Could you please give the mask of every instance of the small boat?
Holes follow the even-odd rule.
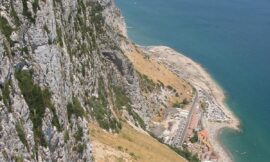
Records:
[[[241,155],[245,155],[246,153],[247,152],[242,152]]]

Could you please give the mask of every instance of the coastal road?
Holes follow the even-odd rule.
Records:
[[[190,124],[193,113],[196,106],[196,104],[198,101],[198,93],[196,90],[196,95],[193,101],[191,109],[188,116],[188,120],[183,133],[183,138],[181,138],[180,145],[181,147],[182,145],[182,144],[186,137],[187,130]]]

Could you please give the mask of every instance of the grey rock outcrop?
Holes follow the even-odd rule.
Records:
[[[140,84],[140,76],[136,71],[123,53],[123,43],[130,43],[126,38],[126,30],[120,12],[115,6],[114,2],[110,0],[13,0],[5,1],[1,0],[0,5],[0,137],[0,161],[14,161],[18,160],[31,161],[92,161],[92,147],[88,132],[88,122],[95,119],[103,128],[109,131],[116,131],[121,127],[114,111],[127,111],[129,115],[125,117],[140,127],[148,127],[148,122],[154,113],[149,107],[162,106],[157,97],[159,91],[148,98],[142,95]],[[125,96],[125,105],[120,105],[125,110],[114,110],[119,105],[118,96]]]

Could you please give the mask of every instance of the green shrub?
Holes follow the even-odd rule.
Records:
[[[83,128],[79,126],[78,125],[78,130],[77,131],[74,135],[74,137],[77,141],[81,141],[83,136]]]
[[[159,79],[158,82],[159,86],[163,87],[164,89],[164,86],[163,81],[162,83]]]
[[[61,28],[57,25],[56,26],[57,40],[57,41],[62,48],[63,46],[62,33],[62,32]]]
[[[64,141],[66,144],[69,139],[69,136],[68,131],[67,129],[64,134]]]
[[[66,144],[69,139],[69,134],[67,130],[65,130],[64,135],[64,141]]]
[[[152,137],[156,139],[161,143],[162,143],[166,145],[182,157],[189,161],[190,162],[200,162],[199,158],[198,158],[197,154],[193,155],[187,148],[183,146],[183,148],[177,148],[172,146],[165,143],[164,142],[162,138],[159,138],[154,135],[150,132],[148,132]]]
[[[110,129],[108,128],[110,128],[108,119],[109,117],[107,113],[109,113],[105,110],[107,110],[107,101],[104,100],[99,97],[100,98],[92,98],[90,104],[93,109],[93,114],[96,120],[99,124],[100,127],[105,129],[108,130]]]
[[[26,139],[26,137],[23,126],[22,127],[21,123],[17,122],[15,126],[17,134],[19,137],[19,138],[24,145],[27,149],[29,152],[29,147],[28,143]]]
[[[190,140],[191,143],[195,143],[198,142],[198,137],[196,133]]]
[[[97,98],[91,98],[90,103],[90,105],[93,109],[93,115],[97,122],[98,122],[100,127],[107,130],[111,129],[112,131],[117,132],[122,128],[121,123],[116,120],[113,116],[108,108],[107,94],[106,93],[103,80],[100,77],[99,82],[99,86],[98,93],[99,97]]]
[[[185,98],[182,103],[185,105],[189,104],[189,101]]]
[[[15,162],[24,162],[23,157],[22,155],[18,156],[15,156]]]
[[[203,112],[206,112],[207,105],[205,101],[200,101],[200,107],[202,108]]]
[[[100,127],[104,129],[109,130],[111,128],[112,131],[118,132],[118,130],[120,127],[120,125],[116,119],[115,119],[107,108],[108,107],[104,105],[99,101],[101,100],[96,99],[92,99],[91,104],[93,108],[93,114]]]
[[[144,122],[140,116],[134,111],[130,108],[132,107],[127,107],[127,109],[129,113],[133,118],[134,120],[138,122],[141,128],[145,130],[146,128],[146,126]]]
[[[135,154],[134,152],[130,152],[129,154],[133,159],[137,160],[138,158]]]
[[[138,122],[141,128],[145,129],[146,127],[145,123],[144,122],[140,116],[133,110],[132,109],[131,105],[129,104],[131,103],[130,100],[122,89],[119,87],[114,86],[113,88],[115,95],[115,103],[114,103],[116,107],[116,108],[121,109],[122,109],[123,106],[125,106],[127,111],[128,111],[129,115],[131,115],[135,121],[136,122]]]
[[[33,82],[32,77],[32,73],[29,71],[22,71],[18,70],[17,72],[16,70],[15,77],[17,78],[19,85],[20,89],[29,108],[30,112],[30,118],[33,124],[33,128],[35,144],[35,148],[37,149],[39,144],[43,146],[47,146],[44,136],[42,132],[42,120],[44,116],[46,107],[47,107],[51,110],[53,114],[53,118],[52,123],[54,125],[60,130],[60,126],[56,112],[54,107],[51,101],[51,95],[48,89],[42,90],[38,85]]]
[[[174,102],[176,103],[173,103],[173,107],[178,108],[182,108],[183,106],[183,104],[178,102]]]
[[[4,50],[3,55],[6,56],[6,55],[10,58],[11,53],[6,43],[3,43]],[[0,30],[0,32],[1,32],[1,31]]]
[[[143,74],[138,73],[140,77],[140,85],[143,91],[148,92],[152,92],[156,87],[156,85],[153,80],[148,78],[148,76]]]
[[[122,126],[121,122],[117,121],[115,118],[111,118],[109,121],[109,127],[114,131],[118,133],[120,132],[118,131],[122,129]]]
[[[117,146],[117,149],[121,151],[123,151],[123,147],[121,146]]]
[[[53,114],[52,121],[52,125],[56,127],[58,131],[61,131],[61,126],[57,115],[56,110],[54,106],[51,101],[51,94],[48,88],[45,88],[42,92],[43,99],[44,101],[45,107],[48,107],[52,113]]]
[[[193,155],[187,148],[179,149],[181,148],[174,148],[170,146],[168,147],[170,147],[178,154],[186,159],[190,162],[200,162],[200,161],[197,155]]]
[[[61,3],[61,0],[53,0],[54,4],[59,3]]]
[[[39,0],[34,0],[32,3],[34,13],[36,14],[38,12],[36,11],[40,9],[39,3]]]
[[[99,82],[99,86],[98,93],[99,97],[97,98],[92,98],[90,104],[93,109],[93,114],[95,118],[101,127],[107,130],[109,129],[109,125],[107,111],[107,103],[108,105],[107,97],[104,86],[104,83],[102,79],[100,77]]]
[[[21,50],[22,54],[27,54],[28,56],[29,52],[27,46],[23,47]]]
[[[124,94],[123,90],[119,87],[115,87],[113,88],[115,95],[115,107],[120,110],[121,110],[123,106],[126,106],[130,104],[130,99]]]
[[[18,16],[15,10],[13,5],[13,1],[11,1],[11,15],[13,18],[16,26],[19,27],[21,23],[21,21],[20,21]]]
[[[102,15],[103,7],[98,3],[92,3],[91,6],[92,7],[90,15],[92,23],[95,25],[95,29],[97,30],[97,33],[101,33],[103,32],[103,28],[102,28],[104,25],[105,20],[103,16]]]
[[[8,109],[9,112],[12,112],[11,105],[10,95],[10,91],[9,87],[11,84],[11,80],[7,80],[9,81],[5,81],[4,86],[2,92],[3,101],[5,105]]]
[[[41,129],[42,124],[42,120],[44,116],[45,110],[45,104],[44,102],[41,88],[33,82],[31,73],[28,71],[17,71],[16,73],[16,77],[19,82],[19,86],[24,97],[27,103],[30,110],[30,118],[32,121],[35,141],[37,144],[41,144],[42,146],[46,146],[46,143],[42,133],[42,127]]]
[[[180,103],[181,102],[177,102],[173,103],[173,107],[178,108],[183,108],[185,104],[186,105],[190,103],[189,102],[186,98]]]
[[[10,37],[13,31],[12,27],[11,27],[6,19],[7,18],[5,18],[1,16],[0,17],[0,31],[6,38],[10,43],[10,40],[11,42]]]
[[[84,78],[86,73],[85,69],[85,65],[83,64],[82,64],[82,74]]]
[[[85,114],[85,112],[80,103],[78,99],[79,98],[73,97],[72,100],[72,102],[69,102],[67,106],[67,108],[68,120],[70,121],[72,115],[75,115],[77,117],[83,117]]]
[[[75,151],[80,154],[82,154],[86,147],[86,144],[84,143],[81,143],[77,144],[77,145],[73,147],[73,151]]]
[[[23,13],[21,13],[31,21],[29,22],[35,23],[35,19],[32,17],[32,13],[28,10],[27,1],[29,0],[22,0],[23,8]]]
[[[45,24],[43,27],[43,29],[48,35],[50,32],[47,25]]]
[[[173,90],[174,88],[172,86],[168,85],[166,86],[169,90]]]

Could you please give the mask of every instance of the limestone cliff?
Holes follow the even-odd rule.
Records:
[[[97,122],[100,127],[110,132],[118,132],[122,126],[121,122],[128,121],[141,129],[148,129],[153,118],[168,105],[170,96],[180,96],[178,100],[182,100],[180,92],[164,82],[147,76],[148,74],[134,68],[127,55],[127,51],[136,51],[135,47],[127,40],[123,21],[119,11],[112,0],[0,0],[0,7],[0,144],[0,161],[55,161],[93,161],[91,139],[89,139],[88,124],[91,120]]]

